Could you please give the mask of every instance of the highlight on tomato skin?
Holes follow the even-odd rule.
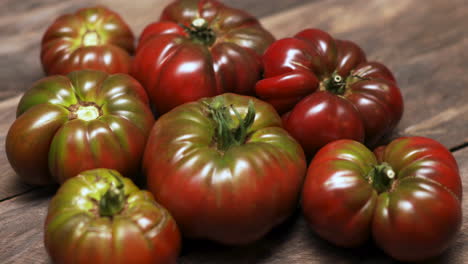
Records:
[[[300,146],[282,127],[280,118],[271,105],[252,97],[227,93],[216,97],[206,98],[176,107],[157,120],[149,136],[143,160],[143,171],[146,177],[148,188],[159,202],[169,210],[178,224],[183,235],[189,238],[210,240],[229,245],[241,245],[250,243],[259,239],[291,215],[297,206],[299,195],[306,169],[305,156]]]
[[[44,242],[47,252],[54,263],[97,264],[120,263],[159,264],[175,264],[181,248],[181,236],[177,225],[169,212],[155,201],[152,194],[135,186],[129,178],[122,177],[120,173],[114,170],[100,168],[82,172],[66,181],[58,190],[49,205],[44,228]]]
[[[154,122],[146,92],[136,80],[125,74],[109,74],[101,71],[83,70],[73,72],[65,76],[61,75],[49,76],[38,81],[22,96],[17,109],[17,117],[9,129],[5,144],[6,154],[12,167],[23,182],[36,185],[45,185],[55,183],[61,183],[85,170],[104,167],[116,170],[128,177],[133,177],[140,169],[140,165],[147,137]]]
[[[375,146],[396,127],[403,114],[403,99],[394,76],[388,68],[379,62],[368,61],[365,54],[361,48],[352,41],[336,39],[322,30],[312,28],[303,30],[292,37],[277,40],[266,51],[262,58],[264,70],[263,79],[256,83],[255,92],[259,98],[273,105],[278,112],[283,115],[284,126],[293,137],[298,140],[309,158],[326,144],[339,139],[350,139],[362,142],[369,146]]]
[[[145,88],[158,114],[164,114],[179,105],[206,97],[210,97],[228,92],[253,96],[255,83],[260,79],[262,71],[261,56],[274,39],[271,33],[264,29],[256,18],[242,10],[232,8],[214,0],[186,0],[175,1],[164,8],[159,21],[150,24],[145,28],[140,36],[136,54],[133,63],[132,74]]]
[[[346,247],[356,247],[371,239],[387,254],[400,261],[423,261],[439,255],[450,246],[461,227],[462,215],[461,201],[462,197],[462,185],[457,164],[449,150],[433,139],[421,137],[405,137],[396,139],[387,145],[377,148],[375,154],[357,141],[342,139],[328,144],[318,151],[309,166],[303,189],[301,202],[304,215],[312,230],[326,240],[336,245]]]
[[[40,57],[44,72],[48,75],[60,74],[64,75],[73,71],[86,69],[99,70],[111,73],[129,73],[131,66],[131,56],[134,51],[134,36],[130,28],[120,15],[104,6],[94,6],[80,9],[74,13],[69,14],[65,14],[57,18],[48,28],[43,36],[41,44],[41,55]]]

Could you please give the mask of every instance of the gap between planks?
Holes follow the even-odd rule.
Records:
[[[9,196],[6,197],[0,200],[0,203],[3,202],[13,199],[26,194],[30,193],[34,191],[39,190],[50,188],[50,186],[34,186],[29,189],[22,192]]]

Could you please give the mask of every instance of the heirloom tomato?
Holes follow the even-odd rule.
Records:
[[[312,228],[317,234],[336,245],[349,247],[358,246],[371,237],[390,256],[403,261],[419,261],[438,255],[451,243],[460,228],[462,217],[461,201],[462,195],[462,186],[456,161],[449,151],[439,143],[429,138],[417,137],[403,137],[395,140],[388,145],[377,149],[374,154],[362,144],[352,140],[339,140],[328,144],[317,153],[309,166],[302,195],[302,206],[304,214]]]
[[[350,41],[335,39],[325,32],[317,29],[307,29],[297,34],[292,38],[286,38],[277,41],[270,46],[263,56],[264,78],[256,84],[256,94],[262,99],[272,104],[280,113],[284,113],[283,118],[285,127],[301,144],[307,154],[313,154],[321,147],[334,140],[341,139],[353,139],[373,146],[384,136],[389,133],[395,128],[403,113],[403,103],[401,94],[392,73],[383,65],[377,62],[368,62],[364,53],[359,46]]]
[[[102,70],[111,73],[128,73],[131,65],[131,59],[130,54],[134,49],[134,36],[127,24],[122,19],[118,14],[104,7],[99,7],[79,9],[75,14],[67,14],[59,17],[55,21],[47,30],[42,39],[41,60],[44,70],[48,75],[59,74],[67,74],[72,71],[86,69]]]
[[[60,183],[84,170],[101,167],[115,169],[128,177],[139,170],[141,160],[148,134],[154,121],[145,91],[136,80],[125,74],[110,75],[100,71],[84,70],[72,72],[67,76],[50,76],[39,81],[22,96],[17,109],[17,118],[9,129],[6,140],[6,152],[11,165],[20,177],[27,183],[44,185],[54,182]]]
[[[152,264],[175,264],[179,253],[181,241],[180,233],[176,224],[168,211],[157,203],[149,192],[138,189],[130,179],[122,177],[117,171],[106,169],[95,169],[82,172],[77,176],[66,181],[60,188],[50,203],[45,225],[44,240],[46,249],[54,263],[95,264],[119,263]]]
[[[213,96],[226,92],[230,92],[242,94],[253,94],[254,87],[261,74],[261,56],[269,44],[274,41],[273,36],[261,26],[257,19],[243,11],[231,8],[213,0],[180,0],[172,3],[165,8],[161,16],[160,21],[149,25],[145,28],[141,36],[134,62],[133,74],[147,90],[150,98],[157,111],[162,114],[178,105],[205,97]]]
[[[244,244],[258,239],[290,215],[296,206],[306,167],[305,159],[301,146],[281,127],[281,119],[270,105],[252,97],[227,93],[216,97],[204,99],[182,105],[165,114],[157,121],[150,134],[143,161],[143,170],[147,177],[148,188],[154,194],[156,199],[172,213],[182,231],[187,237],[208,239],[227,244]]]

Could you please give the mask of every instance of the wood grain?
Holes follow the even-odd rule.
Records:
[[[345,249],[334,246],[322,240],[310,231],[299,209],[294,215],[282,225],[274,230],[261,240],[251,245],[242,247],[227,247],[205,241],[184,241],[182,254],[179,260],[179,264],[213,264],[224,263],[228,264],[249,263],[269,264],[302,263],[375,263],[384,264],[396,262],[388,257],[371,242],[357,249]],[[1,203],[0,214],[0,263],[49,263],[47,255],[43,246],[43,224],[47,211],[48,202],[54,191],[53,187],[34,191]],[[463,224],[460,232],[451,247],[440,256],[426,263],[441,263],[460,264],[465,263],[468,258],[468,197],[468,184],[465,184],[463,190],[465,194],[462,202],[464,214]],[[460,171],[463,182],[468,182],[468,147],[455,153],[456,160],[460,165]]]
[[[0,210],[0,263],[49,263],[48,257],[43,245],[43,231],[44,223],[47,212],[47,206],[49,201],[55,190],[50,188],[43,188],[1,203]]]

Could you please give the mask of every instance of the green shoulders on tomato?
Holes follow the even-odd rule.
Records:
[[[352,139],[374,146],[383,137],[388,134],[394,129],[401,118],[403,111],[403,99],[394,77],[388,68],[379,62],[369,62],[361,48],[351,41],[335,39],[326,32],[316,29],[307,29],[300,32],[293,37],[279,40],[273,43],[267,50],[263,56],[264,78],[256,84],[255,90],[258,97],[272,104],[283,117],[285,127],[300,143],[308,155],[312,155],[327,143],[340,139]]]
[[[95,264],[118,263],[163,264],[175,264],[181,247],[181,239],[178,227],[168,211],[155,202],[151,193],[138,189],[130,179],[122,177],[117,171],[106,169],[96,169],[85,171],[73,178],[66,181],[59,189],[49,205],[45,226],[44,236],[45,248],[54,263],[71,263],[80,264],[91,263]]]
[[[182,105],[163,115],[155,124],[150,134],[143,161],[143,170],[147,178],[148,188],[155,196],[156,200],[171,211],[183,234],[188,237],[208,239],[227,244],[242,244],[251,242],[260,238],[292,213],[296,206],[306,168],[305,158],[301,147],[282,127],[280,117],[270,105],[255,98],[233,94],[224,94],[216,97],[203,99]]]
[[[19,103],[17,111],[17,118],[9,129],[6,140],[6,152],[9,162],[22,180],[31,184],[49,184],[53,182],[60,183],[84,170],[103,167],[117,170],[126,176],[131,177],[138,172],[147,136],[154,122],[146,93],[139,83],[130,76],[123,74],[110,75],[100,71],[84,70],[70,73],[66,76],[51,76],[40,80],[24,94]]]
[[[63,15],[56,19],[49,27],[42,38],[41,57],[42,66],[47,75],[60,74],[67,74],[73,71],[86,69],[101,70],[110,73],[129,73],[131,65],[131,55],[134,49],[134,37],[129,27],[118,14],[102,6],[79,9],[76,13]]]
[[[151,100],[159,114],[163,114],[178,105],[227,92],[242,94],[252,94],[256,81],[261,77],[261,56],[266,49],[274,40],[273,36],[260,25],[256,18],[241,10],[228,7],[215,0],[182,0],[171,3],[164,9],[159,22],[152,23],[146,27],[141,35],[134,61],[132,73],[142,84],[147,90]]]
[[[450,245],[461,226],[462,214],[461,202],[462,194],[462,186],[456,161],[449,151],[439,143],[431,139],[422,137],[404,137],[392,141],[389,145],[376,149],[375,154],[360,143],[352,140],[339,140],[328,144],[317,153],[309,166],[302,195],[302,208],[305,216],[313,230],[322,237],[339,246],[351,247],[360,245],[371,237],[390,256],[403,261],[419,261],[438,255]]]

